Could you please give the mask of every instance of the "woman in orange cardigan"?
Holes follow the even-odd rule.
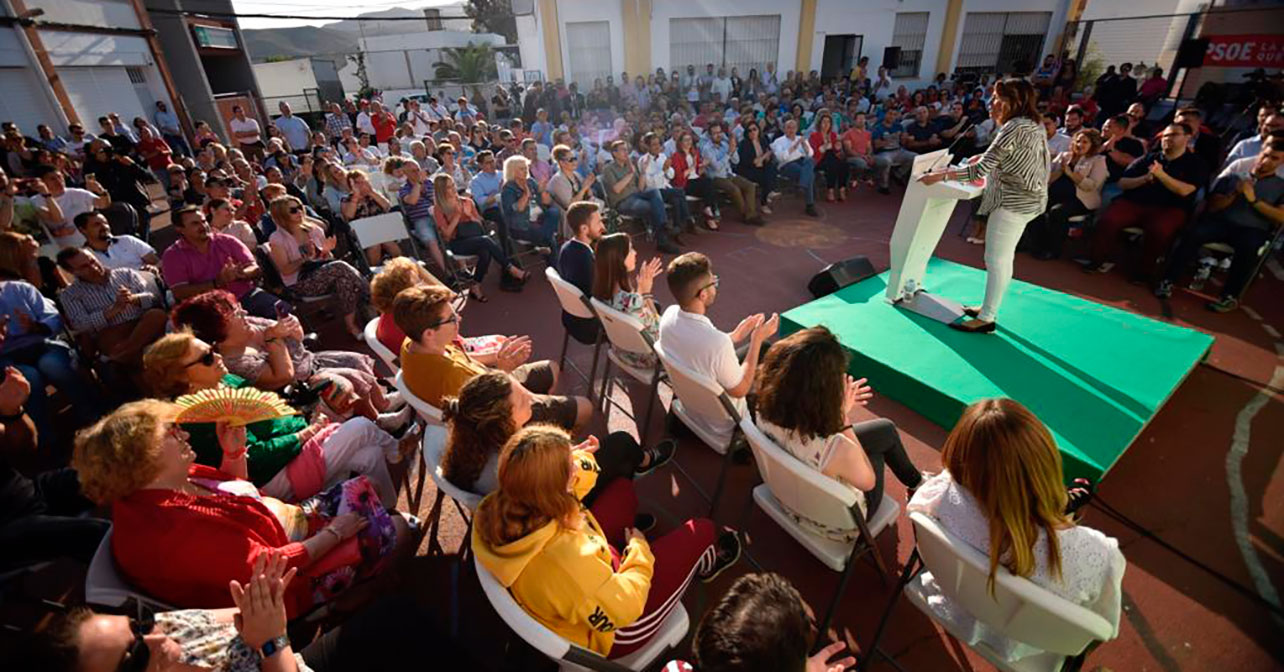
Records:
[[[218,436],[224,457],[219,470],[194,463],[195,454],[175,421],[179,408],[173,404],[152,399],[127,404],[77,435],[72,465],[78,470],[85,494],[98,503],[113,505],[112,552],[120,571],[129,583],[150,596],[181,608],[233,607],[228,581],[248,582],[255,561],[266,551],[280,552],[301,575],[288,588],[285,602],[291,619],[350,585],[356,579],[375,572],[411,534],[417,523],[413,518],[390,514],[380,506],[377,494],[364,476],[344,482],[296,506],[260,494],[247,478],[245,430],[219,422]]]

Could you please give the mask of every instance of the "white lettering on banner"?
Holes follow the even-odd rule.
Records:
[[[1284,35],[1215,35],[1206,36],[1209,42],[1204,61],[1204,66],[1219,67],[1256,67],[1269,68],[1284,65]]]

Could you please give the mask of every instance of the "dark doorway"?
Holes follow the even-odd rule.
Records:
[[[863,36],[857,35],[826,35],[822,58],[821,81],[847,76],[858,60],[861,52]]]

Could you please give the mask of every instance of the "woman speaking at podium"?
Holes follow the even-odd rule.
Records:
[[[1047,199],[1047,184],[1050,162],[1045,131],[1036,107],[1037,95],[1032,85],[1024,79],[1006,79],[995,82],[990,112],[1001,128],[985,153],[969,166],[924,174],[918,179],[926,185],[946,180],[969,181],[982,177],[987,178],[979,212],[989,215],[984,258],[987,271],[986,290],[982,307],[965,309],[971,319],[953,322],[950,327],[966,332],[989,333],[995,330],[999,306],[1011,280],[1016,247],[1028,222],[1044,211]]]

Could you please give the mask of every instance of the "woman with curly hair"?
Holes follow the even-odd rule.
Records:
[[[396,489],[388,470],[386,462],[399,460],[403,448],[413,448],[413,434],[399,441],[365,416],[334,424],[324,417],[310,423],[301,413],[253,423],[245,427],[248,471],[244,477],[266,494],[287,501],[293,501],[314,495],[323,488],[345,480],[352,473],[367,475],[384,505],[391,506],[396,503]],[[153,394],[169,399],[207,389],[224,388],[238,389],[250,386],[247,381],[228,372],[224,359],[212,346],[185,330],[163,337],[147,349],[143,358],[143,372]],[[214,423],[183,423],[196,457],[196,463],[221,469],[223,459]]]
[[[442,463],[443,474],[451,483],[470,491],[485,494],[497,489],[499,450],[517,431],[531,420],[532,394],[503,371],[491,371],[474,377],[462,387],[458,397],[446,399],[443,411],[450,433]],[[626,431],[609,434],[595,456],[600,469],[598,485],[603,487],[616,478],[636,478],[647,474],[671,460],[677,445],[671,440],[664,440],[653,449],[644,449]],[[601,487],[594,487],[584,499],[587,504],[592,503]]]
[[[509,590],[530,615],[563,638],[604,656],[618,658],[643,647],[659,630],[695,576],[708,583],[738,560],[742,548],[736,532],[729,530],[719,532],[711,520],[691,519],[652,543],[632,525],[638,502],[630,479],[615,479],[602,491],[590,509],[580,502],[599,480],[595,439],[574,446],[565,431],[549,426],[532,426],[517,432],[503,447],[498,462],[498,489],[483,500],[475,514],[472,547],[478,562]]]
[[[802,330],[771,345],[758,374],[757,426],[780,446],[814,469],[856,490],[858,505],[868,518],[873,516],[883,498],[884,463],[911,492],[921,484],[923,476],[908,457],[895,424],[882,418],[862,422],[858,411],[874,394],[865,379],[853,380],[847,373],[847,356],[837,339],[827,328],[822,326]],[[859,536],[859,529],[833,529],[793,514],[799,523],[826,537],[849,542]]]
[[[379,314],[376,333],[378,341],[395,354],[400,352],[405,335],[396,324],[392,316],[392,306],[397,294],[407,288],[419,285],[443,285],[440,281],[420,263],[407,257],[400,256],[387,261],[378,273],[370,280],[371,305]]]
[[[368,480],[361,476],[342,482],[315,497],[293,506],[264,494],[247,480],[247,430],[220,423],[215,430],[222,460],[218,469],[198,464],[186,432],[175,422],[180,408],[169,402],[149,400],[128,403],[76,436],[72,465],[79,474],[85,495],[102,506],[112,506],[112,553],[119,571],[129,583],[149,595],[180,608],[234,606],[228,590],[229,580],[246,581],[259,555],[277,552],[300,574],[285,592],[286,612],[293,619],[315,604],[326,602],[357,579],[377,572],[402,544],[412,539],[417,520],[384,509]]]

